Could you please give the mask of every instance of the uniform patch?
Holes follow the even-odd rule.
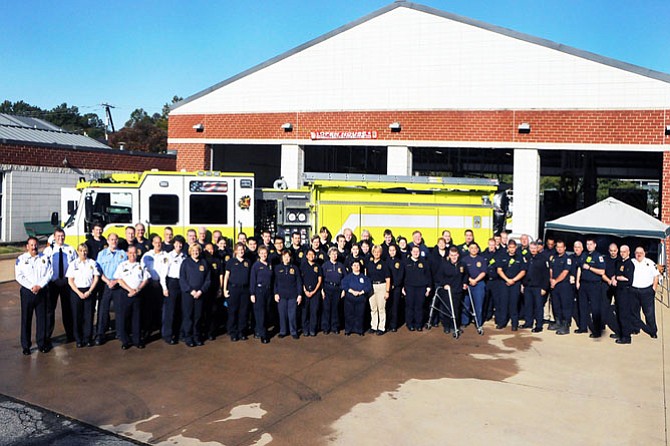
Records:
[[[590,263],[592,260],[591,256],[588,256],[585,261],[586,263]]]
[[[169,260],[166,256],[163,260],[164,263],[168,263]]]
[[[481,263],[482,262],[476,262],[476,267],[480,268],[482,266]]]
[[[491,258],[489,261],[489,265],[493,265],[495,262],[496,264],[496,262],[495,258]]]
[[[515,263],[515,259],[512,258],[510,259],[508,264],[511,265]]]
[[[359,281],[362,285],[364,283],[364,279],[361,277],[359,280]]]
[[[400,263],[398,262],[397,261],[394,265],[395,268],[398,269],[400,268]]]
[[[247,267],[249,266],[247,261],[244,261],[243,264],[245,268],[249,268]]]
[[[216,263],[212,263],[212,267],[216,269],[217,268],[217,264]]]
[[[337,270],[339,274],[343,274],[342,273],[341,267],[340,269],[339,266]]]
[[[199,271],[203,272],[205,269],[203,265],[200,265],[199,267]]]
[[[382,268],[381,262],[380,264],[378,264],[376,268],[377,270],[381,270]]]
[[[599,262],[602,262],[600,263],[604,262],[604,260],[603,256],[599,256]]]
[[[572,263],[572,259],[568,258],[566,262],[568,266],[569,264],[569,267]]]
[[[620,272],[621,270],[623,273],[624,269],[624,267],[623,264],[620,268]]]
[[[418,263],[418,268],[422,268],[421,269],[424,267],[422,263]]]
[[[302,253],[304,252],[299,252],[298,257],[301,258],[302,258],[304,254]]]
[[[464,271],[464,269],[461,265],[460,269],[460,273],[463,273]]]
[[[295,273],[294,269],[292,268],[290,269],[289,270],[289,274],[294,275]]]
[[[318,266],[315,266],[313,269],[315,273],[318,273]]]

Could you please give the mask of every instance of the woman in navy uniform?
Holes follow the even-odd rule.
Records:
[[[188,251],[189,257],[182,262],[180,273],[180,285],[182,293],[182,330],[187,347],[199,346],[203,345],[201,334],[201,320],[204,303],[204,295],[208,290],[210,286],[210,271],[209,266],[205,260],[201,258],[202,250],[199,244],[195,243],[189,247]]]
[[[519,322],[519,298],[521,282],[526,273],[527,265],[526,258],[517,251],[517,244],[513,239],[508,241],[507,252],[501,255],[499,259],[500,263],[497,269],[498,274],[503,281],[498,290],[500,294],[500,308],[496,308],[496,329],[503,329],[511,318],[512,331],[517,331]]]
[[[400,304],[404,282],[404,260],[399,255],[397,246],[394,244],[389,244],[387,254],[387,264],[391,274],[391,290],[387,304],[387,316],[390,332],[396,332],[399,325],[399,314]]]
[[[268,301],[272,298],[272,275],[273,271],[272,266],[268,260],[268,249],[265,245],[258,248],[258,259],[251,268],[250,279],[250,300],[253,305],[254,316],[255,320],[255,336],[260,338],[263,344],[269,343],[269,339],[266,326],[266,314],[268,305]]]
[[[73,319],[73,330],[77,348],[81,348],[86,345],[93,346],[93,322],[95,307],[95,298],[93,294],[99,280],[100,274],[95,260],[88,258],[88,246],[82,242],[77,248],[78,258],[69,264],[66,275],[71,291],[70,301]]]
[[[215,340],[222,322],[223,303],[220,298],[222,295],[223,275],[225,268],[225,263],[216,255],[215,248],[213,243],[206,243],[203,252],[204,257],[210,268],[210,286],[204,297],[203,320],[203,335],[207,335],[208,339],[212,341]]]
[[[295,339],[299,338],[297,330],[297,308],[300,304],[302,300],[302,281],[299,269],[292,262],[290,250],[284,250],[282,253],[282,263],[275,268],[274,273],[274,298],[278,305],[280,329],[278,337],[283,338],[290,332],[291,336]]]
[[[302,327],[304,336],[316,336],[318,325],[318,315],[320,304],[321,289],[323,281],[323,275],[321,267],[316,260],[316,253],[311,247],[306,251],[305,258],[300,267],[303,284],[303,289],[304,303],[302,306]],[[319,240],[318,237],[314,240]]]
[[[349,336],[352,332],[363,336],[363,322],[364,318],[366,297],[372,292],[372,283],[368,277],[361,273],[361,264],[354,261],[351,265],[352,271],[342,281],[342,288],[346,293],[344,298],[345,326],[345,335]]]
[[[322,295],[323,301],[322,324],[322,331],[328,335],[331,331],[336,334],[339,334],[340,327],[339,314],[339,301],[345,296],[340,283],[346,274],[346,270],[343,264],[338,260],[339,254],[338,248],[332,246],[328,252],[329,260],[325,262],[322,268],[323,274],[323,284]]]
[[[227,262],[223,288],[224,292],[224,296],[228,301],[228,314],[227,329],[232,341],[235,342],[248,339],[244,332],[247,324],[248,312],[248,304],[250,301],[250,294],[249,283],[251,266],[249,262],[245,257],[245,247],[243,243],[238,242],[235,246],[234,257]]]
[[[405,261],[405,280],[403,292],[406,296],[406,320],[409,331],[422,331],[423,321],[423,304],[425,299],[430,295],[432,279],[429,263],[424,259],[420,257],[421,251],[418,245],[413,245],[411,251],[411,255],[409,259]]]
[[[179,235],[172,240],[172,250],[167,254],[168,266],[162,270],[160,280],[163,291],[162,321],[161,332],[162,339],[167,343],[171,345],[177,345],[181,323],[180,319],[177,315],[181,308],[181,290],[179,280],[180,276],[181,266],[186,257],[182,250],[185,243],[183,236]]]
[[[453,246],[449,248],[447,259],[440,262],[436,270],[435,282],[437,287],[437,291],[444,301],[446,305],[446,310],[442,304],[441,306],[444,312],[440,312],[440,317],[443,327],[444,332],[448,334],[453,331],[457,333],[460,331],[458,326],[462,312],[462,306],[463,294],[468,282],[468,275],[464,265],[459,259],[460,251],[458,247]],[[451,296],[453,304],[453,316],[450,308],[448,292],[451,292]],[[454,317],[453,321],[450,316]]]

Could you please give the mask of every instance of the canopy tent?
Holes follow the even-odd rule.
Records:
[[[664,239],[670,235],[670,227],[650,215],[612,197],[609,197],[591,206],[555,220],[545,223],[545,230],[553,230],[586,234],[595,234],[610,235],[620,237],[639,237],[659,239]]]

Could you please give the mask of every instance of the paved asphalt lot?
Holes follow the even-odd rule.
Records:
[[[100,437],[100,429],[139,442],[167,445],[312,445],[319,444],[366,445],[467,444],[620,445],[665,445],[667,388],[668,328],[664,323],[669,310],[658,304],[659,340],[639,334],[630,346],[619,346],[606,336],[595,341],[584,335],[556,336],[553,332],[499,331],[487,323],[483,337],[470,328],[458,341],[435,329],[414,334],[404,330],[382,336],[320,336],[298,340],[273,338],[268,346],[252,340],[232,344],[225,336],[192,350],[181,344],[172,347],[160,341],[149,343],[146,349],[122,351],[117,340],[100,347],[77,349],[58,337],[53,352],[24,357],[19,346],[18,284],[9,282],[0,285],[0,394],[10,398],[0,398],[0,444],[125,444],[117,436]],[[56,335],[62,335],[62,328],[57,321]]]

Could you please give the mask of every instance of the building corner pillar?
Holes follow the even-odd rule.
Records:
[[[541,230],[539,227],[539,207],[540,185],[540,157],[537,149],[514,149],[513,181],[513,232],[520,234],[528,234],[535,238],[539,237]]]
[[[285,144],[281,146],[281,174],[289,189],[296,189],[302,186],[302,179],[304,171],[304,150],[302,146],[293,144]]]
[[[388,146],[387,151],[387,175],[411,176],[413,168],[413,156],[411,150],[406,146]]]

